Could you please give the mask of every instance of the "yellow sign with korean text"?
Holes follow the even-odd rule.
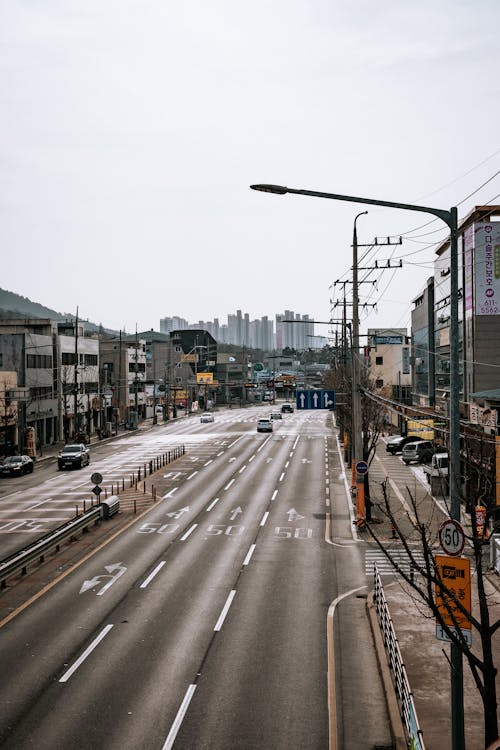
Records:
[[[197,383],[200,384],[213,384],[213,373],[209,372],[204,372],[206,373],[197,373]]]
[[[471,588],[470,565],[469,559],[461,557],[459,558],[436,555],[435,559],[437,577],[448,590],[449,594],[443,590],[439,583],[435,583],[435,600],[443,621],[452,629],[458,627],[462,630],[471,630],[472,626],[468,617],[460,609],[457,604],[458,601],[470,614],[471,608]]]

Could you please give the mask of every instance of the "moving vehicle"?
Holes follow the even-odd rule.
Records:
[[[32,458],[26,455],[16,455],[5,458],[0,468],[0,475],[5,476],[18,476],[33,472],[34,464]]]
[[[408,465],[412,462],[421,463],[429,463],[435,451],[434,444],[430,441],[426,440],[408,442],[404,447],[402,453],[402,459],[404,463]]]
[[[423,440],[424,439],[417,436],[409,436],[411,435],[403,436],[398,435],[389,439],[386,445],[386,450],[388,453],[395,454],[401,452],[406,444],[416,442]]]
[[[282,415],[281,412],[277,411],[273,411],[270,416],[271,420],[278,420],[282,419]]]
[[[284,413],[292,413],[294,412],[294,408],[292,404],[288,403],[284,403],[281,407],[281,412]]]
[[[59,470],[66,468],[80,468],[90,463],[90,452],[86,445],[82,443],[65,445],[64,447],[58,456],[58,466]]]
[[[200,423],[213,423],[215,420],[213,413],[207,412],[201,415],[200,419]]]
[[[271,420],[267,418],[262,418],[258,420],[257,425],[257,432],[273,432],[273,424]]]

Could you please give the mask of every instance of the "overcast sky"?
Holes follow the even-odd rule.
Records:
[[[159,328],[160,317],[178,315],[192,322],[225,318],[239,308],[253,319],[289,309],[325,322],[339,313],[329,303],[342,292],[332,282],[351,279],[353,218],[366,206],[299,196],[276,196],[250,191],[249,184],[267,182],[300,188],[446,208],[458,204],[461,218],[477,205],[500,201],[500,63],[500,3],[496,0],[356,0],[184,0],[4,0],[0,7],[0,233],[3,260],[0,286],[63,312],[75,313],[108,327],[129,331]],[[361,301],[378,304],[362,313],[362,326],[409,326],[411,303],[431,274],[435,244],[447,234],[439,221],[411,233],[433,217],[371,206],[357,221],[359,243],[405,233],[402,246],[381,247],[360,260],[360,266],[403,258],[403,268],[370,274],[377,286],[361,285]],[[320,325],[316,333],[327,335],[328,326]]]

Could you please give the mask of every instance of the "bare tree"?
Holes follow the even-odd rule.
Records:
[[[423,553],[423,559],[415,554],[416,548],[408,543],[408,534],[404,532],[390,501],[386,479],[381,485],[383,500],[379,507],[389,520],[398,540],[408,556],[411,573],[399,564],[398,559],[383,542],[371,523],[367,523],[367,530],[380,549],[389,560],[396,571],[417,595],[418,599],[429,607],[430,614],[441,626],[448,637],[460,650],[468,663],[483,704],[485,746],[498,739],[498,729],[496,683],[497,670],[494,663],[492,643],[494,635],[500,626],[500,619],[492,622],[490,618],[489,602],[485,587],[485,572],[483,558],[483,551],[486,540],[485,531],[477,526],[475,508],[469,509],[472,533],[467,536],[476,578],[478,617],[468,610],[459,596],[446,585],[446,580],[435,561],[436,535],[427,519],[423,519],[415,498],[407,487],[413,515],[413,519],[406,515],[420,543],[418,552]],[[462,633],[461,626],[466,620],[477,633],[481,646],[481,656],[476,655]]]

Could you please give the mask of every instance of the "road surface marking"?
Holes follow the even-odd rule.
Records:
[[[260,524],[261,527],[265,525],[266,522],[270,512],[266,511],[263,516],[261,521]]]
[[[257,544],[252,544],[250,547],[243,563],[243,566],[247,566],[249,563],[255,549],[256,545]]]
[[[226,490],[228,490],[234,482],[235,480],[233,479],[235,478],[231,479],[229,483],[223,488]]]
[[[175,741],[177,735],[196,688],[196,684],[191,684],[187,690],[185,696],[176,716],[166,740],[163,746],[162,750],[171,750]]]
[[[236,590],[232,590],[227,598],[226,602],[221,613],[217,622],[214,628],[214,631],[220,631],[228,611],[231,605],[233,599],[236,593]]]
[[[141,589],[146,588],[154,577],[158,574],[161,569],[166,563],[166,561],[162,561],[150,574],[140,586]]]
[[[215,505],[219,500],[218,496],[217,498],[214,499],[206,509],[207,512],[209,512]]]
[[[197,526],[199,524],[193,524],[190,528],[180,539],[180,541],[185,541],[194,530]]]
[[[60,679],[59,682],[67,682],[72,675],[87,658],[99,644],[111,629],[114,624],[108,624],[87,648],[77,660],[66,672]]]

